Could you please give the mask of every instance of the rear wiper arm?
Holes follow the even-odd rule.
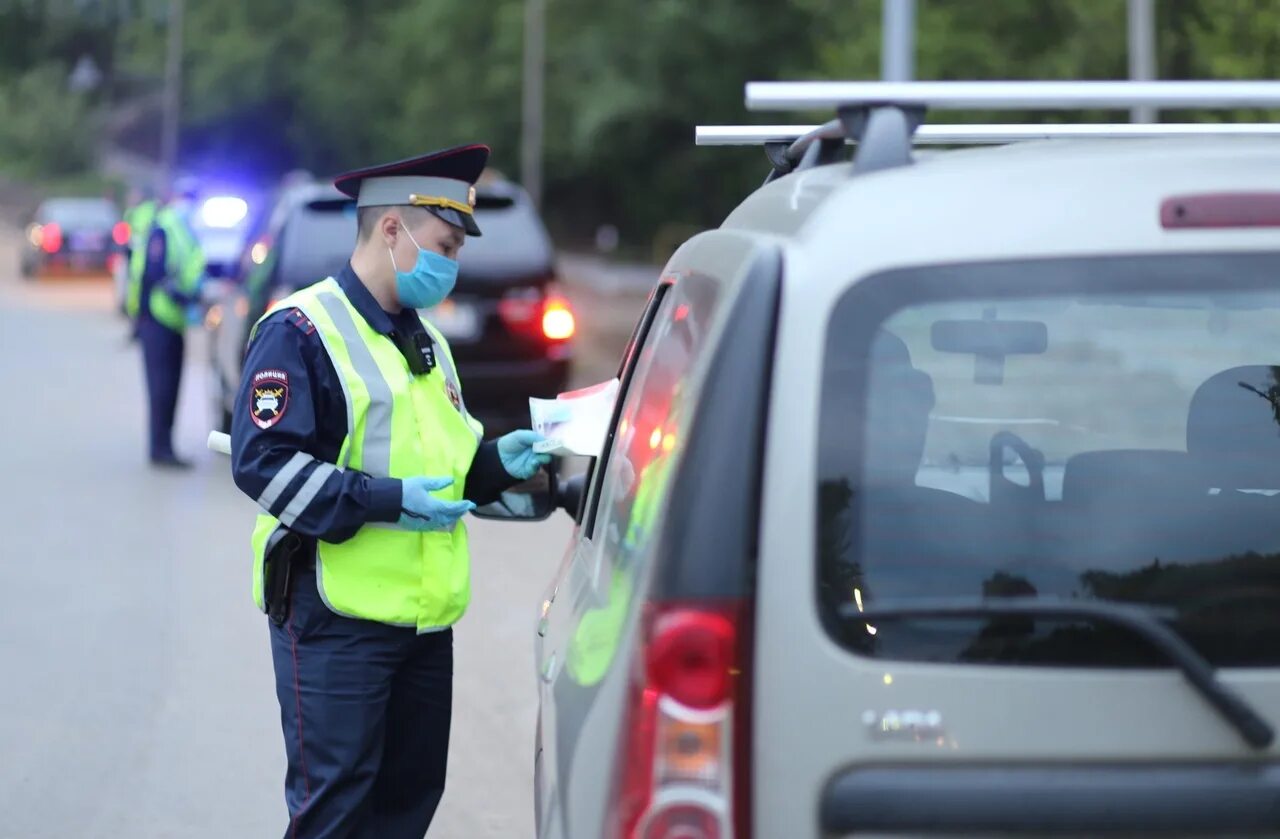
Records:
[[[1099,601],[1083,602],[1031,597],[1005,598],[944,598],[872,605],[864,611],[851,604],[841,607],[840,614],[844,618],[872,623],[905,619],[952,619],[1000,616],[1019,616],[1035,618],[1083,619],[1124,629],[1141,638],[1181,671],[1187,680],[1220,715],[1233,726],[1247,743],[1256,749],[1268,748],[1275,737],[1273,727],[1241,696],[1217,679],[1213,666],[1179,635],[1160,621],[1153,610],[1133,605]]]

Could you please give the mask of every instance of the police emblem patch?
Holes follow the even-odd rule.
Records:
[[[460,394],[453,382],[446,380],[446,392],[453,406],[460,411],[462,410],[462,406]]]
[[[254,423],[261,429],[267,429],[275,425],[284,415],[288,401],[288,375],[285,371],[268,369],[255,373],[252,378],[252,389],[249,408]]]

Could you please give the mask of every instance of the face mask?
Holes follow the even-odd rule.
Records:
[[[442,302],[454,288],[458,273],[458,265],[456,261],[421,247],[401,221],[402,230],[418,250],[417,261],[410,272],[400,272],[395,263],[394,253],[388,248],[396,278],[397,294],[402,305],[415,309],[430,308]]]

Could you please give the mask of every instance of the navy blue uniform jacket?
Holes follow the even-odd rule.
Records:
[[[336,464],[347,429],[346,405],[340,380],[314,327],[299,309],[275,312],[260,324],[248,348],[232,420],[232,469],[236,485],[295,533],[334,543],[351,539],[366,522],[395,522],[401,514],[401,480],[394,478],[374,477],[353,469],[335,470],[323,466]],[[391,314],[382,309],[348,264],[336,278],[353,306],[372,328],[412,352],[412,334],[424,330],[414,310]],[[503,469],[494,441],[481,443],[464,486],[464,497],[480,506],[495,500],[516,481]],[[255,422],[254,380],[275,384],[271,390],[284,389],[276,413],[259,410],[259,419],[271,423]]]

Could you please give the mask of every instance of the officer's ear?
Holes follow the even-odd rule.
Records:
[[[389,247],[394,247],[402,228],[402,225],[398,217],[393,213],[384,210],[381,217],[378,222],[378,228],[385,244]]]

